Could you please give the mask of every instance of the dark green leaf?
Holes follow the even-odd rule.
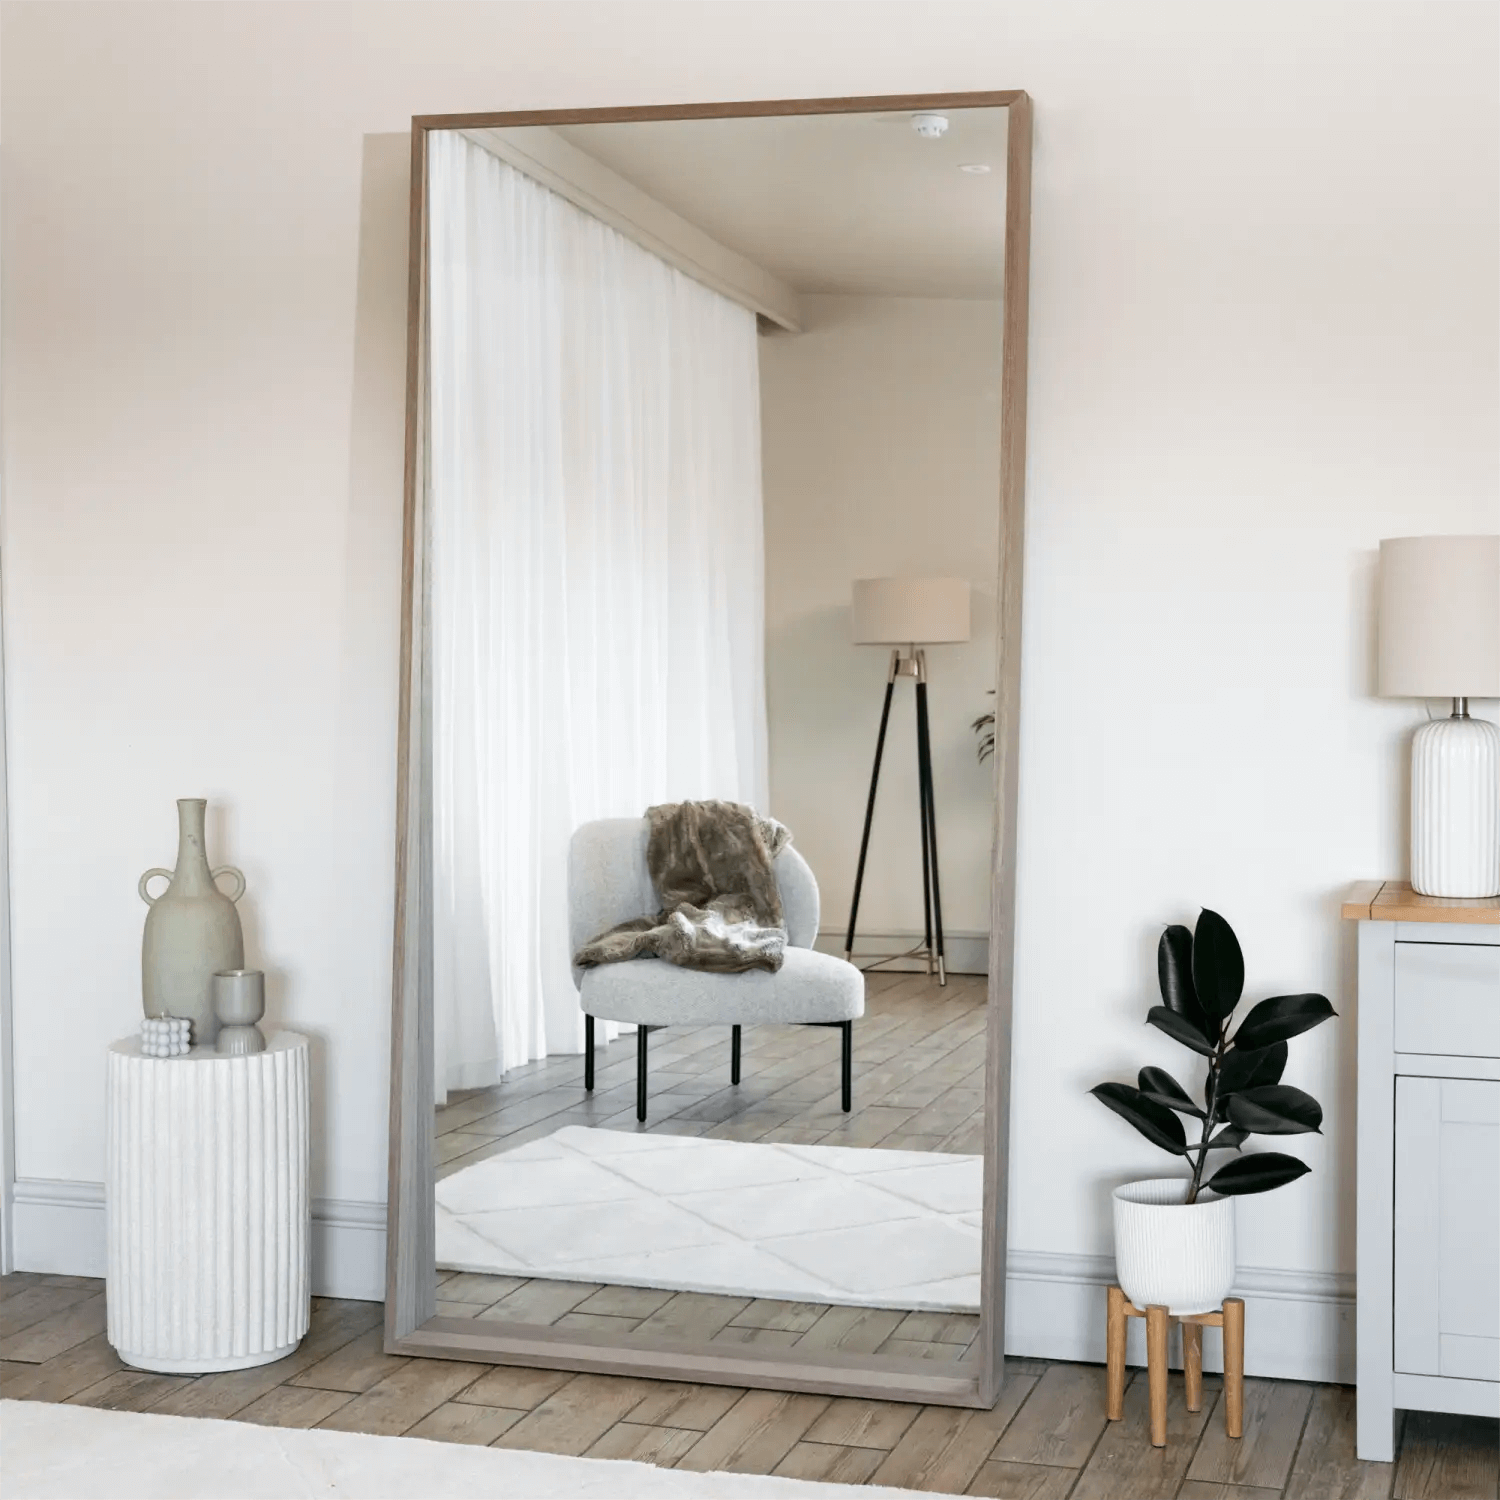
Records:
[[[1243,1142],[1247,1138],[1248,1132],[1232,1127],[1226,1127],[1212,1136],[1208,1142],[1208,1149],[1239,1149]]]
[[[1323,1116],[1321,1107],[1312,1096],[1293,1086],[1278,1084],[1244,1090],[1231,1096],[1228,1107],[1229,1118],[1235,1127],[1245,1132],[1265,1134],[1293,1134],[1319,1131]]]
[[[1158,943],[1158,966],[1159,984],[1163,1002],[1167,1008],[1184,1017],[1206,1036],[1211,1031],[1194,988],[1192,973],[1192,933],[1183,925],[1173,925],[1166,928]]]
[[[1126,1120],[1151,1142],[1166,1151],[1179,1155],[1186,1154],[1186,1138],[1182,1123],[1172,1110],[1147,1098],[1137,1089],[1125,1084],[1110,1082],[1095,1086],[1090,1093]]]
[[[1146,1097],[1175,1111],[1201,1119],[1205,1117],[1205,1111],[1194,1102],[1191,1097],[1171,1075],[1161,1068],[1147,1067],[1140,1070],[1138,1081],[1141,1093]]]
[[[1224,1196],[1258,1193],[1268,1191],[1295,1180],[1310,1171],[1306,1163],[1297,1158],[1282,1153],[1263,1152],[1241,1155],[1218,1170],[1206,1185],[1211,1191]]]
[[[1225,1054],[1219,1077],[1218,1098],[1223,1101],[1230,1095],[1243,1089],[1274,1084],[1280,1081],[1288,1059],[1288,1049],[1285,1042],[1279,1042],[1258,1050],[1245,1050],[1234,1044]]]
[[[1300,994],[1266,999],[1256,1005],[1246,1017],[1234,1035],[1235,1049],[1261,1049],[1304,1032],[1336,1014],[1326,997],[1315,994]]]
[[[1155,1006],[1148,1011],[1147,1021],[1192,1050],[1204,1056],[1211,1056],[1214,1049],[1212,1043],[1184,1016],[1163,1006]]]
[[[1229,924],[1217,913],[1205,908],[1201,912],[1193,937],[1191,966],[1193,983],[1200,1005],[1210,1024],[1221,1027],[1234,1010],[1242,995],[1244,980],[1244,965],[1240,946]]]

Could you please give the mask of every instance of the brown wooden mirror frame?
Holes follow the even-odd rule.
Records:
[[[1003,1375],[1009,1116],[1009,1068],[1014,947],[1015,867],[1022,615],[1032,107],[1028,94],[1013,91],[761,101],[625,108],[419,116],[412,121],[406,428],[401,631],[385,1348],[393,1354],[985,1408],[995,1405]],[[606,1334],[494,1321],[477,1328],[472,1320],[436,1317],[434,1201],[430,825],[430,759],[424,638],[428,604],[422,504],[426,254],[426,151],[428,131],[569,124],[1000,107],[1008,109],[1002,322],[1000,556],[995,752],[997,790],[992,862],[990,959],[988,981],[980,1324],[974,1361],[885,1360],[826,1352],[800,1358],[792,1351],[659,1340],[622,1345]]]

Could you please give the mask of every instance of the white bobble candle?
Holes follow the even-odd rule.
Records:
[[[168,1058],[187,1055],[191,1047],[190,1023],[186,1018],[166,1017],[148,1017],[142,1021],[140,1031],[140,1046],[142,1055],[157,1058]]]

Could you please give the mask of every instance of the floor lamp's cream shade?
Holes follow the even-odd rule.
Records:
[[[855,580],[853,587],[853,639],[856,644],[906,645],[964,642],[970,639],[970,585],[966,579],[899,577]]]
[[[1485,898],[1500,895],[1500,729],[1486,718],[1469,716],[1468,699],[1500,696],[1500,535],[1396,538],[1380,542],[1378,690],[1382,696],[1451,697],[1453,715],[1419,725],[1411,744],[1410,880],[1417,893],[1444,898]]]
[[[1380,541],[1379,594],[1379,695],[1441,698],[1500,697],[1500,535],[1395,538]]]

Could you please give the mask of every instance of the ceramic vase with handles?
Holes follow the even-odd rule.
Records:
[[[244,968],[242,928],[235,903],[245,892],[244,874],[230,865],[211,870],[205,853],[205,798],[178,799],[179,843],[175,869],[152,868],[141,877],[137,890],[150,907],[145,924],[142,955],[143,1006],[147,1017],[170,1015],[191,1020],[193,1045],[213,1045],[220,1027],[211,998],[214,973]],[[157,875],[170,881],[164,892],[154,898],[146,887]],[[228,896],[215,884],[219,876],[232,876],[234,891]]]

